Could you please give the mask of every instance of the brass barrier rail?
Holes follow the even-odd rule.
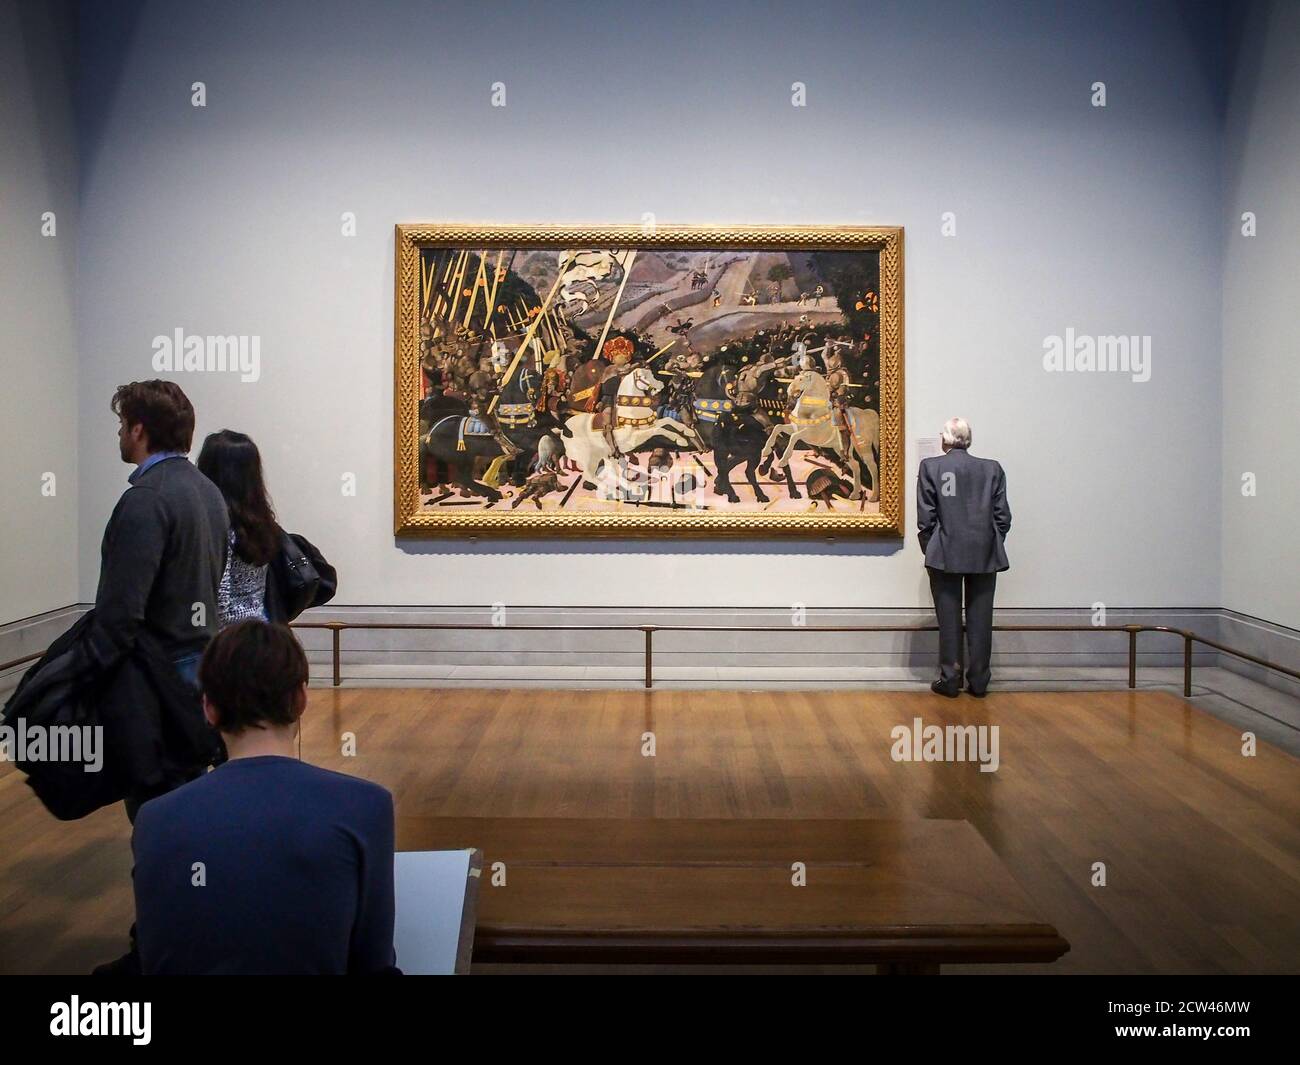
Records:
[[[513,625],[395,622],[294,622],[292,628],[331,631],[333,687],[341,686],[341,635],[344,630],[495,631],[638,631],[644,633],[644,688],[653,689],[653,637],[656,632],[812,632],[816,633],[935,632],[938,626],[790,626],[652,625]],[[994,625],[994,632],[1122,632],[1128,635],[1128,688],[1135,688],[1137,677],[1137,638],[1139,633],[1151,632],[1175,635],[1183,639],[1184,698],[1192,695],[1192,660],[1194,644],[1200,644],[1298,680],[1300,672],[1199,635],[1190,630],[1154,625]],[[43,657],[42,651],[0,664],[0,673]]]

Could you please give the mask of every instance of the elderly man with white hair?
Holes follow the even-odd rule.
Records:
[[[968,693],[983,698],[989,685],[995,574],[1010,568],[1003,543],[1012,523],[1007,501],[1005,472],[997,461],[970,456],[971,429],[964,419],[955,416],[944,425],[942,439],[944,455],[923,459],[918,470],[917,513],[919,539],[929,576],[939,629],[940,677],[930,685],[935,693],[955,699],[964,683]],[[963,657],[962,636],[963,592],[968,656]]]

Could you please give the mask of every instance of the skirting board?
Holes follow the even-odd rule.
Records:
[[[934,633],[815,633],[817,627],[840,625],[932,625],[934,615],[921,609],[810,609],[799,626],[788,609],[569,607],[506,607],[503,612],[484,607],[331,606],[305,614],[301,621],[384,622],[493,625],[494,616],[509,625],[601,625],[601,631],[441,630],[352,630],[342,633],[343,676],[369,677],[389,683],[435,681],[451,674],[485,686],[499,686],[512,678],[557,684],[594,671],[635,682],[643,663],[644,643],[640,631],[614,631],[613,626],[664,625],[753,625],[772,629],[761,633],[659,632],[654,637],[654,671],[666,680],[716,679],[721,687],[742,686],[748,674],[816,686],[819,677],[850,684],[853,678],[922,677],[933,667],[937,651]],[[1187,629],[1293,668],[1300,668],[1300,632],[1216,608],[1110,609],[1107,624],[1154,624]],[[1119,669],[1127,664],[1127,637],[1120,632],[1037,633],[995,633],[994,668],[1009,671]],[[87,609],[81,604],[0,627],[0,662],[41,650]],[[1194,653],[1195,666],[1220,666],[1300,698],[1300,683],[1203,647]],[[1092,612],[1084,608],[1006,608],[997,610],[996,624],[1091,624]],[[1181,666],[1183,645],[1176,636],[1149,632],[1139,637],[1139,668]],[[329,683],[330,633],[320,630],[301,630],[315,680]],[[23,667],[0,676],[0,693],[13,688]]]

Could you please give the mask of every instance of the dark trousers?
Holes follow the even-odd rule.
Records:
[[[965,687],[979,694],[987,689],[991,674],[990,668],[994,593],[997,573],[962,574],[944,572],[927,566],[939,629],[940,681],[954,692],[961,688],[965,661]],[[968,656],[963,656],[963,587],[965,600],[965,625]]]
[[[101,966],[97,972],[110,972],[115,975],[138,975],[142,973],[137,945],[136,926],[134,921],[128,933],[130,946],[127,955],[105,966]],[[174,664],[184,680],[197,690],[199,686],[197,674],[201,653],[194,653],[174,660]],[[140,808],[147,799],[155,796],[129,796],[124,801],[125,811],[130,823],[133,827]]]
[[[184,681],[197,691],[199,688],[198,669],[202,656],[202,652],[196,652],[179,657],[173,660],[174,665]],[[126,813],[129,821],[133,826],[140,807],[149,798],[156,797],[151,795],[141,797],[135,796],[126,798],[124,802]]]

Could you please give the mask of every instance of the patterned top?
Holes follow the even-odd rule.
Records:
[[[255,566],[247,562],[236,553],[236,535],[233,529],[228,534],[228,547],[227,557],[218,592],[219,627],[223,629],[236,622],[251,618],[266,619],[265,604],[267,565]]]

